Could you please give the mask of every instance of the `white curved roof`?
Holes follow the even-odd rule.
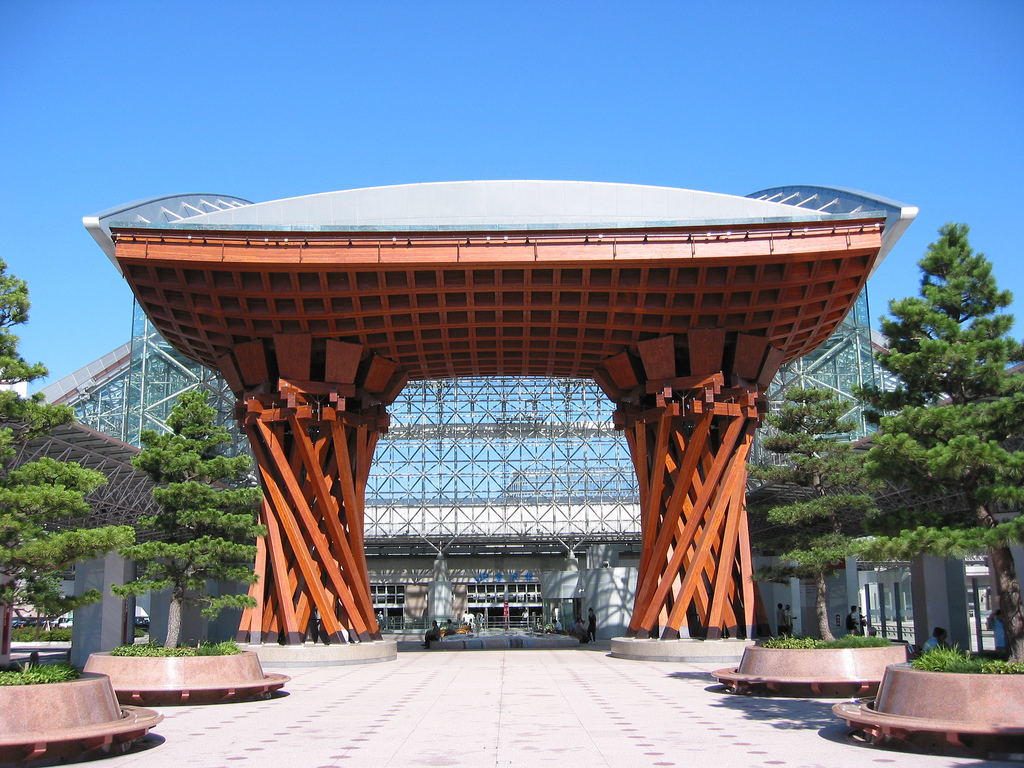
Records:
[[[261,203],[189,217],[188,226],[249,226],[262,229],[325,228],[503,228],[570,227],[580,225],[636,226],[662,222],[770,219],[793,217],[793,206],[732,195],[663,187],[593,182],[541,181],[469,181],[415,184],[337,191]],[[802,218],[814,212],[804,209]]]
[[[887,217],[882,254],[890,248],[918,211],[885,198],[828,187],[781,187],[744,197],[703,191],[644,185],[574,181],[522,181],[471,181],[423,183],[337,191],[257,203],[220,195],[187,195],[160,197],[120,206],[84,219],[84,223],[113,262],[110,226],[295,231],[365,230],[408,231],[487,229],[544,229],[717,224],[791,221],[802,222],[880,214]]]

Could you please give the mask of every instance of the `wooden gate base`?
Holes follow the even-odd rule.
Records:
[[[756,636],[756,626],[768,623],[754,585],[745,502],[746,461],[755,431],[766,409],[764,392],[785,356],[766,339],[713,327],[642,341],[634,349],[605,360],[595,373],[595,380],[616,404],[615,425],[625,433],[639,482],[642,550],[634,608],[627,635],[641,640],[655,635],[658,626],[663,640],[673,640],[687,634],[712,640]]]
[[[260,520],[267,526],[267,536],[258,540],[255,570],[259,578],[249,591],[257,604],[243,613],[237,638],[242,643],[301,645],[309,636],[331,646],[382,639],[373,608],[363,541],[365,491],[377,440],[390,423],[385,408],[396,397],[408,379],[404,371],[391,361],[356,344],[330,340],[314,341],[309,334],[276,334],[272,345],[261,339],[237,345],[217,363],[234,391],[240,395],[236,416],[253,449],[264,493]]]

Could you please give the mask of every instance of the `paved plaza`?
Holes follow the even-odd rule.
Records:
[[[837,767],[888,765],[909,768],[966,765],[1021,765],[906,753],[869,747],[848,739],[848,728],[831,714],[831,700],[744,697],[725,694],[709,673],[716,665],[629,661],[612,658],[607,641],[571,650],[427,652],[414,643],[401,643],[398,661],[378,664],[276,670],[293,676],[283,696],[263,701],[206,706],[164,707],[165,720],[128,754],[92,764],[109,768],[282,768],[448,766],[500,768],[507,766],[776,766]]]

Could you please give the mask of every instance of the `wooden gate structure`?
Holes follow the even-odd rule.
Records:
[[[409,380],[518,375],[593,378],[617,405],[615,419],[628,441],[640,488],[642,551],[630,636],[753,636],[761,609],[753,580],[744,496],[747,452],[766,409],[764,393],[779,367],[824,343],[853,305],[882,251],[885,212],[828,215],[778,204],[746,219],[718,221],[572,223],[499,224],[429,219],[355,226],[268,222],[256,215],[262,204],[234,209],[231,220],[215,214],[159,224],[135,219],[109,223],[113,255],[146,314],[176,350],[221,372],[238,397],[237,416],[252,445],[265,495],[261,515],[269,533],[258,546],[255,607],[244,612],[238,637],[251,642],[301,643],[311,617],[317,616],[329,643],[379,639],[363,547],[363,499],[377,439],[388,427],[387,407]]]

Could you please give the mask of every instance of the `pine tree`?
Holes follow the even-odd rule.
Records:
[[[761,442],[765,449],[784,458],[783,465],[752,465],[749,474],[762,481],[791,486],[798,490],[796,501],[755,509],[755,514],[764,515],[768,522],[779,527],[779,533],[766,545],[779,551],[780,564],[760,569],[754,577],[760,580],[773,581],[794,578],[813,580],[816,586],[816,616],[821,639],[832,640],[827,603],[826,579],[837,572],[837,566],[853,553],[853,538],[862,534],[864,520],[876,510],[862,466],[863,460],[852,453],[850,444],[840,438],[854,430],[853,421],[843,418],[849,407],[836,399],[828,390],[793,388],[786,391],[782,412],[767,416],[767,422],[776,431]]]
[[[919,492],[960,494],[964,504],[932,511],[925,523],[876,539],[865,552],[875,559],[910,559],[924,552],[949,557],[987,551],[1000,601],[1011,660],[1024,662],[1024,614],[1011,545],[1022,541],[1024,518],[1018,514],[1024,495],[1024,452],[1019,448],[1024,434],[1024,374],[1012,370],[1024,357],[1024,347],[1009,335],[1015,318],[1002,311],[1012,303],[1012,294],[998,289],[990,261],[970,248],[967,225],[946,224],[919,264],[923,272],[920,296],[890,302],[890,316],[881,322],[889,349],[876,355],[880,365],[898,377],[901,383],[895,392],[867,390],[864,397],[880,412],[880,431],[869,454],[868,470],[877,477],[904,484]]]
[[[256,523],[256,510],[262,495],[260,489],[242,486],[251,461],[245,456],[227,457],[221,448],[231,440],[227,430],[214,424],[216,410],[207,403],[206,392],[193,391],[182,395],[166,422],[172,433],[162,434],[147,429],[141,436],[144,449],[133,462],[136,468],[145,472],[160,486],[153,491],[159,513],[139,519],[139,526],[153,530],[155,538],[120,550],[123,556],[143,566],[137,579],[112,591],[121,596],[170,589],[170,603],[165,647],[176,647],[180,640],[182,607],[189,604],[202,606],[203,614],[214,618],[224,607],[249,608],[255,603],[248,595],[222,595],[215,598],[206,594],[207,580],[231,580],[252,584],[256,578],[251,565],[256,552],[254,538],[265,534],[265,528]]]
[[[92,511],[84,496],[107,481],[102,474],[73,463],[44,458],[12,467],[19,446],[47,434],[55,427],[73,421],[73,410],[65,406],[46,405],[39,394],[23,399],[10,387],[48,375],[44,365],[27,363],[19,352],[19,338],[10,329],[27,321],[30,305],[26,283],[7,272],[7,265],[0,260],[0,383],[6,387],[0,394],[0,603],[8,615],[16,606],[30,604],[33,599],[46,600],[45,612],[59,615],[102,598],[101,592],[92,589],[79,596],[66,596],[53,591],[56,575],[79,561],[103,555],[134,540],[134,531],[127,525],[88,529],[76,526],[73,521],[85,519]]]

